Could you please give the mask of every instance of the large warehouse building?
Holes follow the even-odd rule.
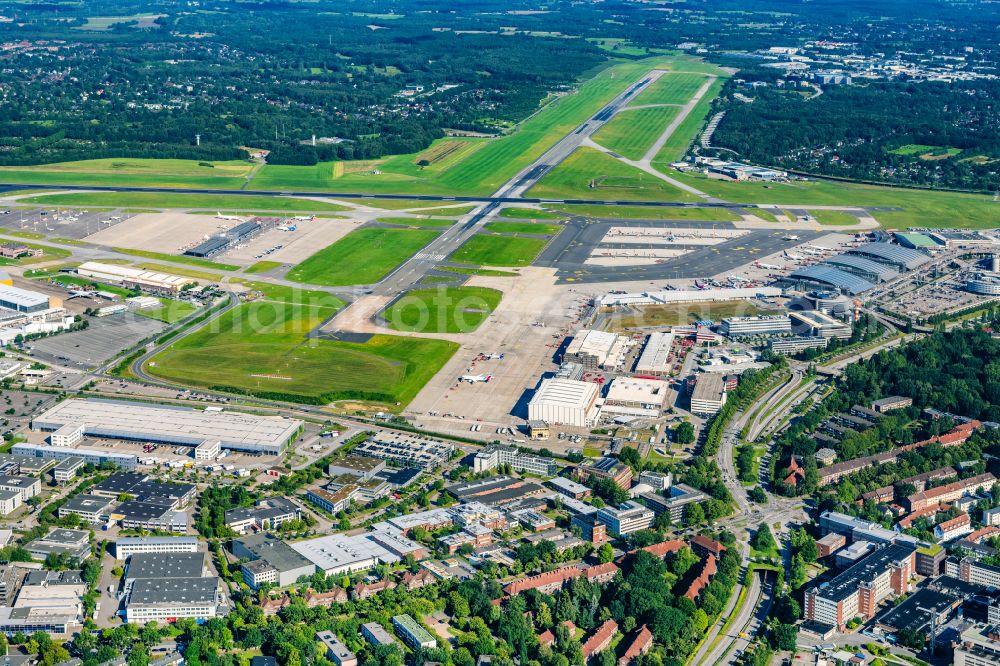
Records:
[[[32,313],[63,306],[60,300],[52,299],[44,294],[19,288],[5,284],[0,284],[0,307],[24,313]]]
[[[62,401],[36,418],[31,426],[37,431],[52,432],[67,424],[83,425],[86,436],[93,437],[194,446],[206,441],[218,441],[224,449],[279,455],[303,426],[301,421],[276,417],[257,416],[245,413],[201,410],[115,401],[73,399]]]
[[[598,386],[593,383],[567,379],[549,378],[543,381],[528,405],[529,420],[537,420],[552,424],[557,423],[577,427],[586,427],[595,424],[598,416]]]
[[[121,285],[127,288],[137,287],[145,291],[170,295],[176,295],[184,286],[196,282],[190,278],[118,265],[96,262],[85,262],[75,269],[78,275],[98,281]]]

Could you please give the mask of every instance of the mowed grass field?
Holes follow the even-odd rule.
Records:
[[[183,209],[194,208],[221,211],[277,211],[281,212],[318,211],[348,211],[349,207],[322,201],[317,201],[279,196],[223,194],[205,194],[134,192],[77,192],[71,193],[50,194],[22,199],[22,203],[57,206],[102,207],[125,207],[153,209]]]
[[[289,271],[286,277],[291,280],[303,283],[330,286],[343,286],[376,283],[439,235],[437,231],[400,228],[362,228],[351,232],[333,244],[317,252]]]
[[[38,183],[56,185],[141,186],[152,187],[239,189],[255,166],[251,162],[242,160],[207,162],[210,166],[202,166],[199,161],[190,160],[122,158],[109,158],[30,166],[0,167],[0,181],[8,183]]]
[[[481,233],[472,237],[448,258],[452,262],[482,266],[517,267],[530,265],[546,245],[549,240],[532,237],[495,235]]]
[[[549,211],[536,209],[511,207],[502,209],[499,214],[500,217],[518,219],[549,220],[556,220],[561,219],[565,216]]]
[[[1000,226],[1000,203],[985,195],[886,187],[843,182],[814,180],[810,181],[768,184],[764,183],[723,181],[695,174],[683,174],[671,171],[670,175],[711,195],[728,201],[779,205],[785,208],[794,208],[798,205],[835,205],[858,207],[898,208],[899,210],[874,211],[872,215],[886,228],[902,229],[912,226],[927,227],[988,229]]]
[[[683,220],[720,221],[735,221],[741,218],[730,209],[724,208],[670,208],[651,206],[607,206],[587,204],[557,206],[552,209],[567,215],[573,215],[598,218],[615,219]]]
[[[756,316],[764,312],[751,303],[744,301],[724,301],[722,302],[696,302],[657,306],[649,306],[638,308],[633,312],[611,314],[610,319],[610,330],[622,331],[621,330],[651,326],[675,326],[686,325],[702,320],[717,320],[728,317],[745,316]]]
[[[725,76],[716,79],[685,119],[674,131],[654,158],[654,163],[670,163],[680,160],[684,155],[705,123],[710,110],[712,101],[717,97],[725,82]]]
[[[298,300],[262,300],[241,305],[160,353],[147,364],[147,371],[162,378],[191,385],[314,404],[344,399],[376,401],[395,409],[395,403],[407,404],[454,353],[458,345],[445,341],[377,335],[364,344],[306,338],[307,333],[334,314],[343,304],[327,295]]]
[[[619,112],[612,120],[601,128],[594,136],[595,142],[627,158],[634,160],[640,160],[677,114],[677,107],[650,107]]]
[[[250,189],[286,190],[302,189],[315,190],[358,189],[371,193],[474,194],[490,194],[555,143],[654,67],[670,67],[675,58],[671,56],[660,56],[641,60],[616,63],[582,84],[576,92],[559,98],[522,123],[509,135],[496,139],[460,139],[478,144],[475,149],[468,149],[452,161],[444,161],[422,169],[417,166],[421,153],[398,156],[359,163],[321,163],[314,166],[266,165],[251,182]],[[422,154],[436,150],[438,145],[455,139],[442,139]]]
[[[553,235],[558,233],[562,230],[562,226],[557,224],[548,224],[528,222],[490,222],[485,225],[486,230],[503,233],[530,234]]]
[[[681,105],[686,104],[706,80],[707,76],[702,74],[685,72],[666,73],[651,84],[631,102],[631,106],[636,106],[650,104],[674,104]]]
[[[689,202],[699,200],[696,196],[680,189],[650,174],[628,165],[594,149],[583,147],[574,152],[558,166],[543,177],[541,181],[528,192],[528,196],[549,199],[562,199],[566,198],[653,201],[670,201]]]
[[[390,328],[401,331],[425,333],[464,333],[474,331],[498,306],[502,297],[502,291],[482,287],[442,287],[410,291],[382,313]]]

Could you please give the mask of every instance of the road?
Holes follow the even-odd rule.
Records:
[[[752,642],[757,631],[765,625],[773,600],[775,577],[771,571],[754,571],[751,575],[751,581],[745,602],[737,611],[737,614],[715,647],[696,664],[707,666],[734,663],[736,651],[743,651]],[[722,616],[728,617],[729,613]]]

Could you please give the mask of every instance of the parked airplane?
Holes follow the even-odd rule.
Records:
[[[459,378],[459,381],[464,381],[470,383],[487,383],[492,380],[492,375],[464,375]]]
[[[800,238],[796,235],[787,235],[783,237],[783,240],[790,241],[796,241]]]
[[[73,289],[69,293],[68,299],[79,298],[92,298],[96,297],[97,293],[91,290],[79,290]]]
[[[784,250],[784,255],[788,258],[793,260],[797,260],[801,261],[804,257],[790,253],[786,250],[785,252]]]
[[[756,262],[756,266],[764,269],[775,270],[780,270],[780,267],[776,265],[760,262]]]
[[[243,219],[237,216],[224,215],[220,212],[217,211],[216,215],[216,219],[225,220],[238,221],[242,223]]]
[[[309,215],[306,215],[302,216],[296,216],[292,219],[299,221],[311,221],[316,218],[314,217],[316,216]]]

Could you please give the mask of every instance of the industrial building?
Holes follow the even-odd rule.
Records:
[[[240,559],[248,558],[250,561],[243,564],[241,570],[244,581],[254,590],[264,584],[268,583],[281,587],[292,585],[302,576],[311,576],[316,570],[315,565],[286,543],[266,533],[232,540],[231,547],[233,554]]]
[[[386,469],[385,461],[375,458],[348,454],[333,460],[327,467],[327,475],[335,478],[344,475],[356,476],[361,481],[369,481]]]
[[[112,499],[101,496],[81,493],[66,500],[58,509],[58,516],[77,515],[83,521],[94,524],[104,522],[111,510],[113,503]]]
[[[96,262],[85,262],[75,269],[78,275],[98,281],[122,286],[126,288],[138,288],[148,292],[172,296],[176,295],[187,285],[196,283],[191,279],[186,277],[118,265]]]
[[[900,596],[910,592],[910,578],[915,574],[915,548],[912,544],[892,543],[879,549],[825,584],[813,587],[805,592],[804,615],[807,620],[834,627],[839,631],[844,631],[848,622],[856,616],[868,620],[875,616],[878,605],[892,595]]]
[[[554,461],[550,458],[520,452],[516,448],[499,445],[490,445],[476,453],[473,463],[473,472],[478,473],[492,470],[502,465],[509,466],[513,471],[530,473],[542,476],[551,476],[557,473],[558,468]]]
[[[543,380],[528,405],[528,415],[530,420],[538,420],[553,424],[559,424],[582,428],[594,425],[597,421],[599,408],[598,404],[599,390],[596,383],[554,378],[548,378]]]
[[[301,421],[279,417],[261,416],[210,408],[202,410],[179,407],[159,406],[128,402],[90,399],[85,400],[69,399],[58,403],[34,419],[32,426],[36,431],[53,432],[68,424],[82,425],[87,436],[130,441],[151,442],[195,447],[207,440],[219,441],[224,449],[279,455],[298,433],[302,425]]]
[[[257,501],[254,507],[239,508],[226,511],[224,515],[224,522],[226,526],[240,534],[244,534],[253,529],[260,530],[266,530],[275,529],[285,522],[301,518],[301,507],[286,497],[276,496],[262,499]]]
[[[60,300],[41,293],[27,290],[5,284],[0,284],[0,308],[22,313],[35,313],[54,308],[63,306]]]
[[[723,335],[732,338],[779,335],[791,334],[791,322],[788,316],[782,315],[772,316],[736,317],[721,319],[720,331]]]
[[[649,335],[634,369],[635,374],[640,376],[663,377],[670,374],[674,336],[672,332],[654,332]]]
[[[668,392],[668,385],[665,381],[653,379],[618,377],[611,382],[601,410],[602,418],[621,416],[630,417],[655,418],[661,415]]]
[[[696,383],[691,395],[691,413],[703,415],[711,415],[717,413],[726,402],[726,394],[723,376],[718,373],[703,373],[697,376]]]
[[[381,563],[394,564],[400,561],[407,555],[411,555],[418,560],[426,558],[429,554],[427,548],[405,537],[402,530],[385,523],[375,525],[372,532],[359,535],[334,534],[292,543],[291,547],[305,558],[314,564],[316,569],[323,571],[329,576],[349,574],[370,569]]]
[[[58,528],[51,528],[47,534],[26,544],[25,548],[33,557],[43,560],[50,554],[63,554],[79,560],[87,557],[90,553],[90,535],[89,531]]]
[[[589,329],[581,329],[574,336],[569,343],[564,354],[564,361],[574,362],[587,369],[594,369],[603,368],[609,370],[617,370],[622,368],[630,342],[629,338],[613,333]]]

